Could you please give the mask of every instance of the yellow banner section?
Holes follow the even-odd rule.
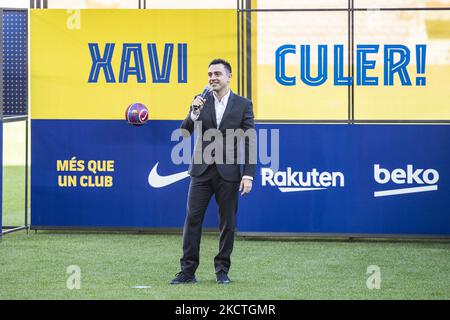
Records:
[[[32,101],[31,116],[35,119],[125,119],[125,109],[136,101],[148,106],[150,119],[178,120],[185,117],[194,95],[201,93],[208,80],[207,73],[209,62],[215,58],[224,58],[232,64],[234,76],[231,87],[236,93],[237,83],[237,57],[236,10],[31,10],[31,97]]]
[[[450,78],[450,67],[446,65],[429,65],[426,70],[427,86],[415,86],[414,73],[410,71],[410,75],[413,82],[412,86],[402,86],[398,78],[395,78],[394,86],[383,86],[383,70],[370,70],[370,76],[379,77],[379,86],[354,86],[354,120],[435,120],[450,119],[450,90],[447,89]],[[258,120],[348,120],[348,91],[347,86],[335,86],[331,78],[326,83],[316,87],[308,86],[299,82],[294,86],[283,86],[275,81],[275,68],[270,65],[258,65],[257,91],[258,103]],[[286,74],[293,75],[300,73],[297,66],[286,66]],[[317,74],[317,66],[312,66],[312,74]],[[333,69],[329,68],[327,73],[332,75]],[[416,65],[412,65],[408,70],[414,70]]]
[[[294,86],[284,86],[278,83],[275,79],[275,66],[269,65],[258,65],[258,78],[257,85],[258,89],[257,93],[258,97],[258,120],[347,120],[348,116],[348,90],[347,86],[334,86],[332,81],[328,81],[323,85],[314,87],[305,85],[300,83]],[[288,65],[286,68],[286,74],[293,75],[299,74],[299,67]],[[311,66],[312,74],[317,74],[317,66]],[[332,68],[328,68],[328,74],[333,72]]]
[[[450,79],[450,66],[445,64],[439,65],[434,65],[430,63],[426,68],[426,80],[427,82],[425,86],[415,86],[414,72],[410,72],[412,86],[401,86],[397,77],[394,86],[382,86],[383,77],[382,72],[373,70],[370,76],[377,76],[381,84],[373,87],[355,86],[355,120],[387,120],[391,119],[410,120],[437,120],[450,119],[450,90],[448,90],[448,86]],[[417,66],[413,65],[408,70],[415,70]]]

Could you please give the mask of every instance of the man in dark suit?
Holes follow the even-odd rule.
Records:
[[[229,86],[231,78],[231,66],[226,60],[216,59],[209,64],[208,71],[209,85],[213,92],[205,99],[200,96],[195,97],[191,105],[190,112],[180,127],[188,134],[193,134],[195,127],[200,127],[202,133],[196,143],[194,150],[194,158],[189,168],[191,179],[188,193],[186,217],[183,232],[183,255],[180,260],[181,270],[170,283],[175,284],[196,282],[195,272],[199,264],[199,253],[203,219],[210,200],[214,193],[219,209],[219,251],[214,260],[217,283],[225,284],[230,282],[228,274],[231,262],[230,257],[233,249],[235,226],[239,192],[243,195],[250,192],[255,171],[255,157],[250,154],[255,151],[256,135],[246,133],[254,133],[254,119],[252,101],[232,93]],[[239,161],[239,141],[231,136],[237,132],[244,132],[244,161]],[[241,176],[241,164],[243,164],[243,172]]]

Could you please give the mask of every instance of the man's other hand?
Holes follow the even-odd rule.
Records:
[[[191,105],[192,113],[193,111],[194,115],[198,115],[202,109],[206,100],[201,97],[202,96],[196,96]]]
[[[239,190],[241,193],[241,195],[244,195],[250,192],[252,188],[252,180],[245,178],[244,177],[241,181]]]

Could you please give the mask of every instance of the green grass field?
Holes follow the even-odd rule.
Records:
[[[278,241],[236,240],[231,276],[234,282],[227,286],[220,286],[215,283],[213,260],[217,247],[217,235],[205,235],[202,242],[201,264],[197,273],[199,283],[192,285],[170,286],[168,282],[178,270],[182,238],[178,235],[83,234],[77,233],[50,233],[42,231],[28,235],[24,232],[5,236],[0,245],[0,299],[226,299],[450,299],[450,263],[448,243],[428,242],[356,241],[358,242],[312,240]],[[381,271],[381,289],[369,290],[366,286],[366,273],[368,265],[378,265]],[[69,265],[79,266],[81,271],[81,288],[72,290],[66,289],[66,282],[69,276],[66,272]],[[145,289],[132,289],[138,285],[151,286]]]
[[[171,286],[167,284],[178,270],[181,251],[181,235],[173,235],[45,232],[40,230],[37,234],[21,232],[5,235],[0,243],[0,299],[234,299],[450,299],[450,241],[390,240],[365,240],[351,241],[335,239],[249,239],[237,238],[232,258],[233,263],[230,273],[233,283],[226,286],[215,284],[213,258],[218,247],[217,234],[205,234],[202,240],[201,263],[197,273],[199,283],[192,285]],[[13,204],[23,198],[20,180],[16,179],[23,169],[19,167],[6,167],[4,176],[5,198],[3,209],[9,212],[3,220],[9,223],[21,223],[23,206]],[[371,265],[379,266],[381,273],[381,288],[370,290],[366,287],[367,269]],[[81,289],[68,290],[66,284],[68,278],[67,267],[72,265],[80,266],[81,275]],[[143,289],[131,288],[138,285],[151,287]]]
[[[25,170],[24,166],[5,166],[3,169],[3,200],[2,204],[3,214],[3,226],[18,226],[24,224],[24,218],[25,180]],[[29,195],[30,193],[30,187],[29,189]]]

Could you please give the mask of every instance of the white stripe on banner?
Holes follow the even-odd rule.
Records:
[[[414,193],[432,191],[434,191],[438,189],[438,185],[430,185],[432,186],[416,187],[407,188],[399,189],[395,189],[391,190],[381,191],[374,192],[374,196],[377,197],[387,196],[403,194]]]
[[[325,188],[308,188],[290,187],[281,187],[278,189],[282,192],[292,192],[305,191],[309,191],[318,190],[327,189]]]

